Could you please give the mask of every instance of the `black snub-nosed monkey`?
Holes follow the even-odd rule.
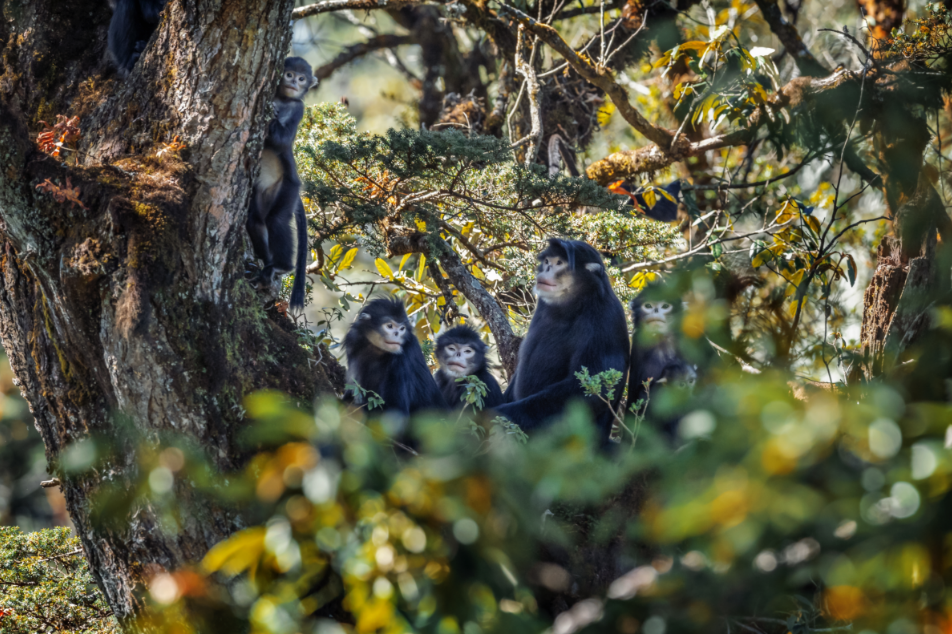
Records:
[[[345,337],[344,344],[348,365],[348,381],[356,382],[363,389],[374,392],[384,400],[383,409],[407,415],[426,409],[448,409],[442,393],[431,375],[418,341],[414,334],[404,307],[400,301],[383,298],[373,300],[364,305]]]
[[[487,346],[480,338],[477,332],[470,327],[460,325],[445,332],[436,339],[436,357],[440,367],[434,376],[449,407],[460,407],[465,388],[461,382],[457,382],[457,378],[474,375],[486,385],[487,393],[484,398],[484,409],[494,408],[503,402],[503,396],[498,382],[488,370],[486,359]]]
[[[664,289],[657,285],[650,285],[630,305],[634,327],[629,375],[628,398],[629,408],[641,401],[647,401],[647,408],[643,402],[640,413],[659,426],[670,440],[675,437],[681,416],[677,406],[692,394],[697,377],[696,368],[684,360],[677,348],[674,330],[679,323],[682,310],[682,302],[665,296]]]
[[[294,311],[303,308],[305,291],[305,273],[307,253],[307,232],[306,219],[300,195],[301,185],[293,155],[293,143],[304,112],[303,96],[318,83],[308,63],[299,56],[285,59],[281,83],[273,103],[274,118],[269,124],[246,225],[256,257],[262,260],[264,266],[253,283],[259,288],[271,288],[275,274],[282,275],[294,270],[295,276],[289,307]],[[297,244],[295,249],[291,227],[292,218],[296,224]]]
[[[108,33],[107,46],[109,57],[117,68],[121,76],[125,77],[136,63],[159,22],[160,14],[166,4],[166,0],[108,0],[113,11]]]
[[[618,370],[624,378],[628,365],[628,332],[623,306],[614,293],[600,255],[592,246],[580,241],[550,239],[548,247],[540,253],[535,289],[538,303],[526,336],[519,349],[517,369],[505,393],[506,404],[497,407],[496,411],[528,431],[542,426],[561,414],[570,399],[583,398],[584,392],[580,381],[575,375],[584,365],[592,376],[607,370]],[[584,397],[593,413],[601,442],[607,444],[614,418],[613,411],[602,401],[590,396]],[[623,394],[619,384],[615,391],[614,410]]]

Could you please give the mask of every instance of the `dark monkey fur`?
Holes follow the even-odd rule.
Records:
[[[527,431],[542,426],[561,413],[569,400],[583,397],[584,393],[576,374],[584,365],[592,376],[611,368],[625,374],[628,367],[628,331],[623,307],[612,289],[600,254],[586,242],[550,239],[548,247],[538,255],[539,264],[535,289],[539,298],[527,335],[520,347],[516,372],[505,393],[506,403],[495,410]],[[614,415],[605,404],[592,397],[584,397],[593,413],[601,442],[607,444]],[[621,385],[616,388],[613,407],[617,407],[622,395]]]
[[[159,22],[160,14],[166,4],[166,0],[109,0],[113,13],[108,33],[108,49],[109,57],[116,66],[121,76],[125,77],[136,63]]]
[[[275,117],[269,124],[246,225],[256,258],[262,259],[264,266],[254,283],[260,288],[269,288],[272,284],[276,273],[280,275],[294,270],[295,276],[290,301],[290,308],[296,310],[304,307],[305,275],[307,252],[307,227],[303,204],[300,198],[301,185],[293,155],[293,143],[304,112],[303,97],[317,82],[308,63],[300,57],[290,57],[285,60],[281,83],[273,103]],[[297,245],[295,250],[291,228],[292,217],[296,223]]]
[[[681,299],[668,297],[663,286],[649,285],[630,305],[634,327],[631,350],[628,392],[628,409],[639,401],[648,398],[648,406],[641,411],[671,439],[676,435],[681,416],[673,409],[675,399],[681,402],[693,391],[697,376],[694,366],[686,362],[678,350],[675,329],[679,327],[683,310]],[[680,390],[675,398],[665,398],[665,392],[676,389]],[[650,380],[648,391],[643,385]]]
[[[414,335],[402,301],[382,298],[366,303],[347,333],[344,343],[348,364],[348,381],[354,381],[364,389],[375,392],[384,400],[383,410],[399,412],[406,415],[425,409],[448,409],[445,400],[430,372],[418,341]]]
[[[436,339],[436,357],[440,367],[434,376],[449,407],[459,407],[465,390],[464,384],[456,381],[458,377],[474,375],[486,385],[487,393],[484,399],[484,409],[491,409],[503,403],[503,396],[498,382],[488,370],[486,359],[487,346],[480,338],[477,332],[468,326],[460,325],[445,332]]]

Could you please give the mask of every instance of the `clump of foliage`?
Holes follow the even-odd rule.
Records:
[[[71,531],[65,528],[49,529],[26,533],[16,527],[0,527],[0,634],[30,634],[64,632],[79,634],[117,634],[121,631],[113,614],[93,581],[78,538],[71,536]]]
[[[549,174],[542,165],[521,165],[504,139],[482,135],[466,135],[456,130],[440,131],[390,130],[385,136],[359,133],[354,119],[341,104],[323,104],[308,109],[298,133],[295,155],[306,190],[305,201],[322,282],[328,289],[343,294],[349,287],[340,285],[360,250],[376,260],[381,281],[404,292],[409,312],[434,332],[451,304],[459,305],[451,314],[480,314],[474,307],[461,310],[468,300],[458,290],[464,280],[448,276],[443,261],[458,262],[503,305],[521,309],[532,306],[528,293],[535,265],[534,257],[550,235],[592,240],[598,248],[630,261],[660,256],[662,247],[681,240],[675,228],[641,218],[630,208],[620,209],[621,199],[588,179]],[[322,251],[325,239],[336,242],[327,255]],[[344,303],[355,301],[355,294],[344,294]]]

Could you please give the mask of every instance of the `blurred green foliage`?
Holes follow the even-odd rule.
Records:
[[[120,630],[111,610],[94,584],[78,538],[70,536],[70,529],[60,528],[24,533],[18,527],[0,527],[0,634],[68,633],[73,634],[118,634]]]
[[[0,525],[15,524],[28,529],[47,527],[53,523],[53,511],[39,482],[48,478],[42,440],[34,425],[26,402],[15,385],[13,372],[5,355],[0,354]]]

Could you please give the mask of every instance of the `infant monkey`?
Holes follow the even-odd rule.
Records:
[[[434,376],[450,408],[460,407],[465,390],[465,385],[456,378],[474,375],[487,385],[487,393],[484,398],[484,409],[494,408],[502,403],[503,397],[498,383],[488,370],[486,360],[487,346],[473,329],[467,326],[457,326],[447,331],[438,337],[436,343],[436,357],[440,367]]]

